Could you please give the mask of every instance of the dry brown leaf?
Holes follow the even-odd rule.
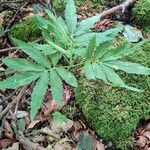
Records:
[[[150,131],[147,131],[142,134],[149,139],[147,140],[150,140]]]
[[[0,26],[2,26],[2,25],[4,21],[4,20],[0,15]]]
[[[72,149],[71,145],[67,142],[62,142],[64,143],[58,142],[54,145],[53,149],[56,150],[72,150]]]
[[[0,149],[8,147],[13,141],[10,139],[1,139],[0,142]]]
[[[136,142],[136,145],[142,148],[147,144],[147,138],[144,136],[140,136],[136,137],[138,138]]]
[[[67,122],[63,121],[58,121],[52,120],[51,125],[51,130],[55,133],[59,133],[57,134],[61,133],[66,132],[70,129],[71,129],[71,128],[73,125],[73,121],[69,119],[68,120]]]
[[[14,144],[10,147],[6,149],[8,150],[19,150],[19,143],[17,142],[16,143],[12,143]]]
[[[97,140],[96,146],[96,150],[105,150],[105,145],[101,143],[98,141]]]
[[[48,135],[54,138],[59,140],[60,139],[60,135],[59,134],[55,134],[55,133],[51,131],[53,130],[51,130],[47,127],[43,128],[40,130],[40,132]]]
[[[32,129],[36,124],[40,122],[40,120],[33,120],[29,125],[27,128],[28,129]]]

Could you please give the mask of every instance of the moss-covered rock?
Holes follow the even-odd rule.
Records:
[[[34,17],[32,17],[30,18],[25,21],[20,22],[20,23],[13,26],[10,30],[10,32],[9,32],[11,37],[19,39],[22,41],[26,42],[30,42],[36,39],[41,36],[41,32],[37,25],[36,24]]]
[[[149,113],[150,109],[150,104],[149,93],[150,87],[149,83],[150,79],[148,76],[143,76],[131,75],[120,72],[125,81],[131,85],[141,88],[146,89],[146,91],[142,93],[132,92],[125,89],[115,88],[104,84],[100,82],[95,82],[93,83],[88,81],[84,78],[80,79],[80,84],[76,91],[76,99],[85,116],[92,127],[101,137],[112,140],[118,149],[127,150],[132,146],[133,142],[132,137],[133,139],[134,130],[139,122],[139,120],[145,117]],[[128,57],[127,59],[133,62],[137,62],[146,66],[150,65],[149,55],[150,57],[150,43],[141,48],[137,50],[134,54]]]
[[[143,26],[149,26],[150,20],[150,0],[138,0],[134,6],[132,10],[133,21],[137,24]]]

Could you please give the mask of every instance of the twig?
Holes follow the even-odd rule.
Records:
[[[127,8],[132,5],[134,5],[132,4],[136,2],[136,0],[126,0],[125,2],[119,5],[112,8],[101,13],[101,16],[102,18],[107,16],[108,15],[115,13],[117,11],[122,10],[122,13],[124,13]]]
[[[5,52],[15,50],[19,48],[17,47],[10,47],[8,48],[0,49],[0,53],[3,52]]]
[[[2,100],[1,102],[0,100],[0,105],[4,102],[10,99],[18,90],[17,88],[16,90],[12,92],[9,96],[3,99]]]
[[[17,101],[21,100],[22,96],[24,95],[27,88],[27,85],[25,86],[21,89],[19,94],[12,102],[8,104],[6,108],[0,113],[0,121],[6,113],[17,103]]]
[[[0,39],[2,37],[7,33],[10,26],[15,19],[18,14],[20,11],[19,9],[18,11],[16,11],[13,17],[10,21],[2,35],[1,34]]]

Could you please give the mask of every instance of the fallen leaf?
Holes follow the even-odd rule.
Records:
[[[24,132],[25,131],[26,123],[25,125],[25,121],[22,117],[22,119],[17,120],[17,124],[18,130]]]
[[[97,141],[96,145],[96,149],[94,150],[105,150],[105,145]]]
[[[136,145],[142,148],[147,144],[147,138],[144,136],[138,136],[136,141]]]
[[[10,139],[1,139],[0,142],[0,149],[8,147],[13,141]]]
[[[77,148],[80,149],[91,150],[93,146],[94,141],[90,136],[88,133],[84,132],[83,133],[83,134],[81,138],[79,140],[77,144]]]
[[[71,145],[67,142],[62,142],[64,143],[60,142],[58,142],[54,145],[53,149],[56,150],[72,150],[72,149]]]
[[[150,131],[147,131],[142,134],[150,140]]]
[[[0,15],[0,26],[2,26],[2,25],[4,21],[4,20]]]
[[[68,121],[67,122],[63,121],[60,121],[52,120],[51,125],[51,130],[55,133],[60,133],[67,132],[73,125],[73,121],[72,121],[68,119]]]
[[[17,141],[15,144],[14,142],[12,146],[7,148],[6,150],[19,150],[19,143]]]
[[[43,142],[45,141],[45,136],[39,135],[35,135],[34,137],[30,137],[33,139],[31,139],[34,143]]]
[[[22,118],[28,115],[27,111],[17,111],[17,115],[16,113],[18,119]]]
[[[58,134],[56,134],[51,130],[47,127],[43,128],[40,130],[40,132],[48,135],[54,138],[59,140],[60,139],[60,135]]]
[[[141,39],[143,39],[143,36],[141,31],[134,27],[130,25],[126,25],[124,29],[123,35],[124,35],[126,39],[130,42],[137,42]]]
[[[36,124],[40,122],[40,120],[34,120],[29,124],[30,125],[26,128],[29,129],[33,128]]]

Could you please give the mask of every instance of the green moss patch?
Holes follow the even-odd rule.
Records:
[[[145,89],[145,92],[141,93],[134,92],[123,89],[113,87],[106,85],[102,83],[95,82],[95,83],[87,81],[85,78],[80,79],[80,84],[76,91],[76,99],[85,116],[92,127],[100,136],[106,139],[112,140],[118,149],[129,150],[129,147],[132,147],[134,130],[141,119],[148,115],[150,110],[150,104],[149,93],[150,87],[149,83],[150,79],[148,76],[143,76],[131,75],[120,72],[120,74],[126,82],[133,86],[140,88]],[[140,63],[146,66],[150,65],[149,55],[150,57],[150,43],[139,49],[133,55],[127,58],[128,60]]]
[[[41,36],[41,32],[37,25],[36,24],[34,17],[27,19],[26,21],[22,21],[22,22],[13,26],[10,30],[10,36],[14,38],[16,38],[22,41],[26,42],[30,42],[36,39]]]
[[[144,26],[149,26],[150,20],[150,0],[138,0],[134,6],[132,10],[133,22],[139,25]]]

